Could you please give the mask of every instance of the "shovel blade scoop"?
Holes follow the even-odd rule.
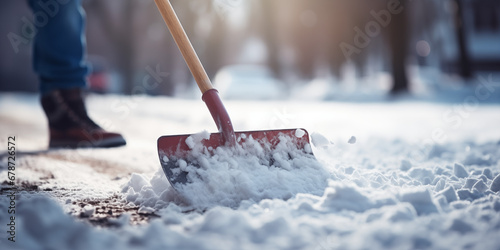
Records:
[[[174,188],[178,185],[186,184],[190,182],[189,176],[189,171],[185,170],[186,166],[198,166],[200,165],[196,157],[192,154],[194,151],[201,152],[206,155],[215,155],[215,150],[220,147],[224,147],[236,150],[243,149],[248,142],[258,143],[267,155],[271,155],[273,150],[276,150],[279,146],[293,147],[293,150],[312,156],[308,132],[303,129],[284,129],[280,130],[251,131],[239,132],[235,132],[237,145],[231,145],[227,143],[222,133],[213,133],[205,136],[194,145],[193,138],[201,135],[185,135],[163,136],[158,139],[158,152],[161,165],[164,172],[169,182]],[[271,160],[273,156],[268,156]]]

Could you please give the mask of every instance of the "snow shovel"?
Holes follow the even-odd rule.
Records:
[[[228,114],[218,94],[218,92],[213,86],[200,61],[179,20],[172,6],[168,0],[154,0],[188,66],[198,86],[202,93],[202,99],[206,104],[217,126],[219,133],[212,133],[206,138],[199,141],[207,151],[213,152],[219,147],[236,147],[248,140],[254,140],[263,145],[268,149],[274,149],[280,142],[284,141],[291,142],[299,150],[301,150],[308,154],[312,155],[309,143],[309,136],[306,130],[302,129],[269,130],[261,131],[255,131],[235,132]],[[158,139],[158,151],[161,164],[169,182],[174,188],[178,185],[189,183],[188,172],[183,171],[180,162],[197,165],[197,163],[190,162],[189,154],[193,148],[192,141],[186,142],[193,135],[173,135],[171,136],[163,136]]]

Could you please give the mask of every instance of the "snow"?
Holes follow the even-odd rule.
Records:
[[[439,211],[431,196],[430,190],[423,188],[416,188],[418,189],[404,190],[400,195],[399,200],[403,202],[407,202],[411,204],[415,209],[418,215],[422,215],[434,213],[438,213]]]
[[[306,133],[305,131],[301,129],[297,129],[295,133],[295,136],[298,138],[302,138]]]
[[[348,141],[349,144],[355,144],[357,140],[356,137],[353,136],[352,135]]]
[[[472,189],[475,190],[479,191],[477,192],[483,193],[487,191],[488,189],[488,188],[484,182],[483,180],[479,180],[473,185]]]
[[[92,216],[94,214],[96,209],[91,205],[87,205],[83,207],[83,214],[88,217]]]
[[[499,192],[500,190],[500,175],[497,175],[493,181],[492,181],[490,189],[491,189],[491,191],[495,192]]]
[[[318,133],[312,133],[311,136],[311,141],[314,146],[320,148],[320,147],[325,148],[332,144],[326,137]]]
[[[455,189],[454,190],[453,186],[449,186],[448,188],[436,194],[438,197],[442,195],[445,199],[446,197],[446,202],[449,203],[459,200],[458,199]]]
[[[88,104],[92,116],[107,128],[124,134],[128,142],[126,147],[106,150],[98,149],[44,151],[46,143],[45,121],[35,95],[0,94],[0,143],[5,146],[7,136],[15,134],[18,143],[16,176],[20,182],[38,185],[36,190],[30,190],[18,183],[16,206],[16,243],[7,241],[6,225],[9,219],[7,189],[0,195],[0,249],[17,249],[414,249],[418,248],[447,249],[454,248],[497,249],[500,229],[500,105],[494,103],[482,104],[465,113],[453,113],[454,117],[462,114],[460,124],[446,120],[446,113],[463,104],[408,100],[361,103],[311,101],[298,102],[280,101],[225,101],[236,130],[306,128],[310,134],[315,158],[292,151],[286,143],[273,156],[276,160],[273,168],[255,157],[260,151],[257,145],[247,145],[248,155],[237,154],[232,150],[218,149],[217,155],[199,155],[203,161],[200,168],[195,169],[186,162],[183,168],[203,176],[203,181],[193,177],[193,185],[182,187],[177,191],[171,187],[161,169],[155,141],[160,135],[193,134],[188,143],[192,149],[215,128],[212,118],[201,101],[154,97],[90,96]],[[100,206],[91,202],[117,195],[120,201],[109,201],[118,206],[136,207],[139,214],[155,214],[148,223],[132,224],[133,214],[125,213],[109,220],[111,226],[100,227],[88,223],[87,217],[99,216]],[[0,182],[7,180],[5,151],[0,151],[3,159],[0,166]],[[353,134],[358,139],[354,145],[347,141]],[[69,213],[75,209],[84,214],[80,216]],[[305,136],[304,131],[297,129],[296,136]],[[294,159],[287,158],[285,152],[294,154]]]
[[[267,151],[257,142],[250,139],[243,143],[241,148],[232,149],[217,147],[215,155],[207,154],[199,142],[203,138],[196,135],[187,138],[193,146],[190,156],[200,166],[196,166],[181,160],[181,168],[188,173],[188,178],[191,183],[177,188],[177,193],[169,185],[161,169],[155,174],[151,183],[147,182],[142,176],[134,174],[122,190],[127,193],[127,200],[141,206],[151,204],[151,198],[154,197],[162,202],[172,202],[181,198],[192,207],[198,209],[205,209],[220,206],[224,206],[234,208],[239,206],[241,201],[253,200],[258,201],[271,198],[278,199],[288,199],[299,193],[308,193],[321,195],[327,184],[328,173],[310,154],[304,153],[294,145],[292,141],[286,142],[287,138],[283,138],[277,148],[269,153],[272,158],[272,164]],[[305,136],[304,130],[298,130],[295,134],[299,136]],[[158,197],[167,197],[162,200]]]
[[[455,163],[454,166],[454,170],[453,168],[454,175],[458,177],[459,178],[465,178],[469,176],[469,175],[465,169],[464,166],[458,163]]]

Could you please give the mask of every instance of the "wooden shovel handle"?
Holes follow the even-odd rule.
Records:
[[[161,13],[166,24],[169,29],[191,72],[194,78],[197,83],[199,88],[203,94],[207,91],[214,88],[189,39],[184,30],[171,4],[168,0],[155,0],[156,5]]]

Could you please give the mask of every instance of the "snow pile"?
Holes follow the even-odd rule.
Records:
[[[357,212],[364,212],[370,209],[376,208],[391,204],[396,204],[393,198],[389,197],[383,199],[379,199],[369,198],[377,195],[370,194],[364,194],[360,189],[353,185],[342,184],[331,181],[329,187],[325,190],[324,194],[319,203],[320,210],[331,212],[335,212],[339,211],[346,210]]]
[[[190,205],[195,208],[204,209],[216,206],[238,207],[241,201],[248,200],[257,202],[264,199],[288,199],[299,193],[307,193],[321,195],[327,185],[327,180],[330,175],[318,161],[310,153],[310,145],[305,145],[305,150],[297,148],[293,141],[286,136],[281,135],[279,143],[272,150],[270,145],[260,143],[250,137],[236,148],[219,147],[210,153],[202,144],[201,140],[210,137],[207,132],[187,137],[186,142],[191,149],[190,154],[183,159],[177,161],[178,172],[183,171],[188,172],[189,185],[179,185],[176,192],[169,185],[163,171],[158,171],[150,182],[141,175],[133,175],[129,182],[123,187],[127,200],[136,204],[158,208],[172,201],[179,201]],[[301,137],[305,135],[304,131],[298,129],[294,136]],[[169,161],[165,155],[163,161]]]
[[[467,247],[495,249],[497,235],[500,230],[500,196],[497,190],[500,186],[499,152],[492,150],[489,143],[465,146],[449,143],[429,148],[441,147],[447,149],[447,154],[418,162],[411,159],[394,160],[391,144],[398,144],[398,154],[406,155],[413,150],[408,143],[379,141],[370,146],[353,148],[346,143],[334,146],[326,136],[316,133],[312,136],[321,143],[314,150],[319,163],[326,169],[327,183],[315,187],[309,192],[297,192],[301,187],[282,181],[293,195],[283,198],[282,188],[269,187],[275,197],[264,198],[255,183],[241,187],[237,196],[231,191],[238,188],[234,183],[226,184],[218,172],[218,181],[211,182],[211,193],[203,190],[207,185],[197,181],[193,187],[187,186],[178,193],[170,187],[162,171],[158,171],[151,179],[135,174],[126,186],[128,200],[142,206],[154,208],[168,228],[179,228],[184,235],[203,242],[209,242],[223,248],[236,248],[243,246],[248,248],[295,249],[397,249]],[[464,161],[470,154],[484,155],[487,151],[493,165],[450,163],[447,158]],[[299,176],[316,173],[316,168],[298,169]],[[197,205],[207,210],[185,214]],[[237,170],[226,167],[217,169],[227,174]],[[238,175],[253,175],[249,170],[238,170]],[[287,170],[266,168],[266,174]],[[210,195],[216,195],[219,199],[210,200]],[[217,193],[218,188],[228,193]],[[462,153],[466,147],[468,154]],[[186,199],[185,194],[193,196]]]

